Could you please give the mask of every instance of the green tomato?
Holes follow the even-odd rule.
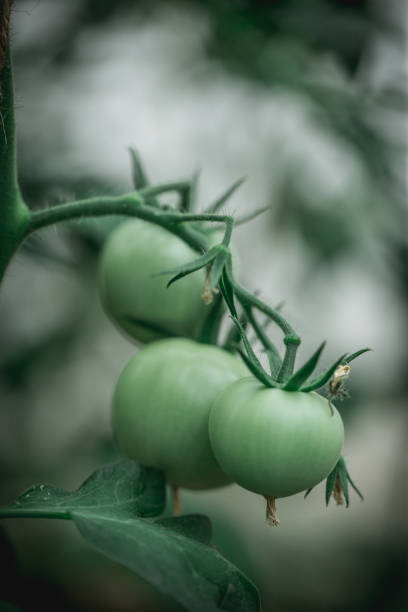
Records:
[[[220,468],[211,449],[208,432],[208,422],[209,412],[216,395],[238,379],[249,374],[244,365],[236,357],[217,347],[201,344],[185,339],[168,339],[155,342],[141,349],[128,363],[119,378],[114,395],[113,406],[113,428],[118,445],[123,454],[145,465],[163,470],[170,484],[192,489],[203,489],[221,486],[229,483],[229,479]]]
[[[289,496],[314,486],[330,473],[340,456],[344,438],[343,421],[335,408],[333,416],[327,399],[315,393],[293,392],[267,388],[253,378],[244,378],[232,384],[218,396],[210,413],[209,430],[212,448],[221,467],[230,478],[245,488],[268,498],[275,498]]]
[[[199,256],[181,239],[159,226],[137,219],[124,222],[108,238],[103,250],[100,263],[99,284],[101,300],[107,314],[119,328],[134,339],[144,342],[171,336],[180,336],[197,338],[205,318],[211,307],[205,304],[201,296],[205,283],[205,270],[199,270],[179,280],[167,289],[168,276],[155,276],[158,272],[178,267],[194,260]]]

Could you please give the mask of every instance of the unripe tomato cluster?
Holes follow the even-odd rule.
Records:
[[[201,298],[205,275],[201,269],[166,289],[166,279],[156,274],[164,269],[190,262],[195,255],[183,241],[162,228],[143,221],[135,220],[122,224],[107,242],[101,259],[100,288],[102,301],[109,316],[120,328],[137,341],[150,342],[135,354],[118,378],[113,401],[113,431],[122,454],[145,465],[163,470],[170,485],[192,489],[207,489],[235,482],[249,490],[266,497],[268,501],[298,493],[316,485],[331,472],[340,456],[344,435],[342,419],[336,409],[332,410],[327,400],[317,393],[267,388],[251,375],[239,357],[221,348],[197,342],[199,330],[208,309]]]

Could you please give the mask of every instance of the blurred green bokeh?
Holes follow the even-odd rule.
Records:
[[[408,282],[406,150],[407,140],[406,37],[407,7],[398,2],[356,0],[226,1],[222,0],[171,2],[93,0],[21,2],[15,4],[12,41],[16,78],[20,175],[23,194],[33,209],[68,199],[130,190],[131,182],[126,147],[134,144],[142,154],[154,182],[188,177],[201,167],[199,202],[203,206],[242,174],[248,179],[227,209],[244,213],[271,202],[270,212],[234,233],[246,285],[272,304],[285,299],[285,313],[304,339],[300,360],[327,337],[327,364],[341,353],[369,345],[376,351],[355,364],[349,386],[350,396],[340,406],[346,425],[346,455],[351,473],[366,497],[363,505],[355,496],[349,509],[325,507],[320,487],[304,502],[301,495],[279,502],[280,530],[265,526],[262,500],[234,486],[213,492],[183,494],[186,511],[206,513],[213,519],[216,545],[260,586],[265,611],[400,612],[408,610],[406,503],[408,499],[407,330]],[[98,255],[104,240],[119,219],[77,222],[43,232],[26,242],[10,266],[0,297],[0,429],[1,503],[6,503],[34,482],[48,482],[73,489],[97,466],[118,456],[110,431],[110,399],[117,376],[136,348],[113,329],[100,308],[96,286]],[[179,609],[132,574],[90,550],[69,525],[42,521],[7,521],[0,533],[0,547],[6,571],[2,577],[0,598],[26,611],[42,609],[119,612]]]

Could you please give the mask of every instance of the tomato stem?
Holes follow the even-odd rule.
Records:
[[[275,497],[265,496],[266,502],[266,520],[268,524],[268,525],[275,526],[279,526],[280,522],[277,516],[276,509],[276,501]]]
[[[140,218],[161,226],[181,238],[196,251],[200,253],[207,248],[207,243],[204,237],[179,223],[173,223],[174,220],[183,221],[183,215],[176,212],[173,216],[162,210],[146,204],[140,192],[132,192],[119,196],[111,196],[97,197],[65,203],[41,210],[32,213],[29,225],[26,234],[30,233],[53,224],[79,218],[112,215],[122,215]]]

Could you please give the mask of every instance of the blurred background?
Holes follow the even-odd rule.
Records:
[[[300,361],[327,338],[323,367],[343,353],[370,346],[375,350],[353,363],[348,397],[339,407],[346,424],[345,456],[351,475],[365,496],[364,504],[352,493],[351,507],[324,506],[324,485],[317,487],[305,501],[302,494],[279,501],[280,529],[271,529],[264,522],[264,500],[234,485],[213,492],[183,493],[184,511],[206,513],[213,519],[217,547],[259,585],[265,612],[408,610],[407,504],[408,500],[407,323],[408,289],[407,254],[407,2],[395,0],[206,0],[164,2],[125,0],[16,0],[12,22],[21,184],[25,199],[34,209],[77,197],[130,191],[131,185],[127,146],[138,148],[153,183],[189,177],[200,168],[199,203],[202,208],[241,175],[248,179],[225,209],[241,214],[270,203],[270,211],[234,232],[244,283],[272,304],[285,300],[284,313],[303,339]],[[109,324],[98,301],[96,278],[99,251],[115,220],[52,227],[26,242],[10,266],[0,295],[0,427],[1,503],[7,503],[32,483],[46,482],[73,489],[96,467],[117,457],[110,430],[110,405],[113,386],[123,366],[136,349]],[[45,609],[111,612],[180,610],[174,604],[126,570],[104,559],[79,538],[73,526],[62,521],[5,521],[0,539],[7,570],[2,572],[1,596],[27,610]]]

